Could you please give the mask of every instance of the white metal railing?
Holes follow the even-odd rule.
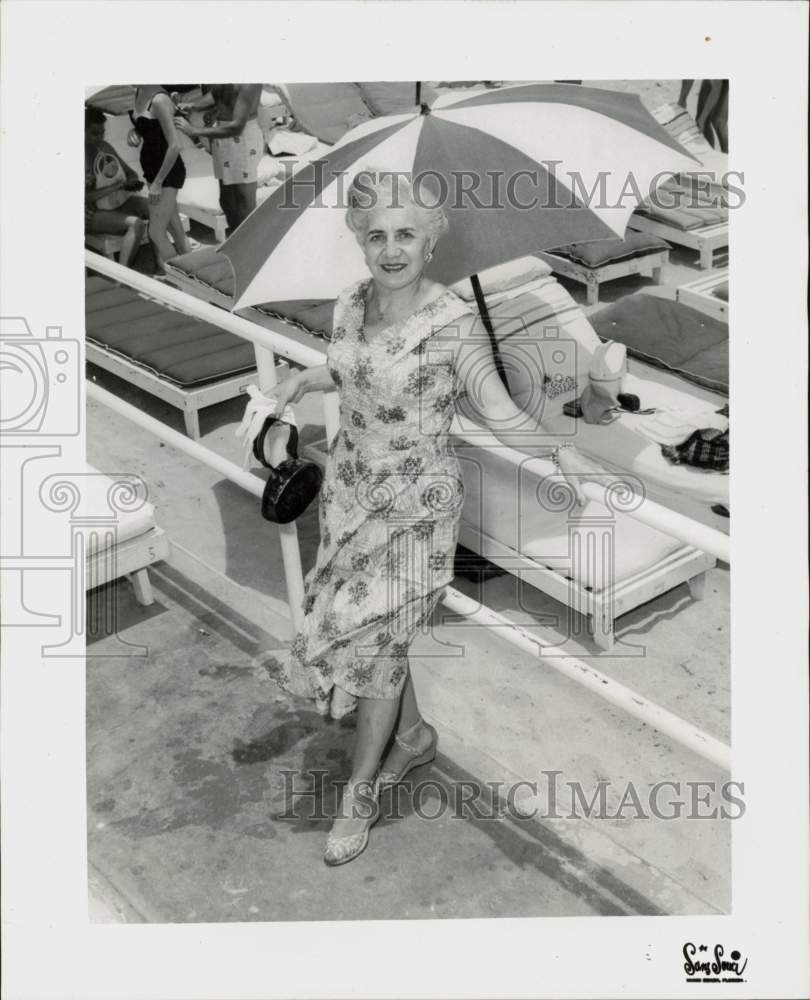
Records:
[[[696,753],[725,770],[731,770],[731,751],[727,745],[586,664],[449,586],[441,598],[446,607],[473,623],[495,629],[502,638]],[[87,250],[84,255],[87,266],[139,291],[157,301],[252,341],[256,352],[259,387],[266,393],[276,384],[275,352],[303,366],[323,365],[325,355],[242,318],[119,265]],[[173,429],[88,380],[87,396],[113,409],[167,443],[218,472],[259,498],[263,495],[264,481],[206,446]],[[627,514],[729,562],[728,538],[723,534],[640,497],[638,506]],[[303,575],[295,524],[278,525],[292,623],[297,629],[302,621]],[[527,457],[516,450],[502,447],[495,437],[458,435],[473,445],[497,444],[498,454],[516,465],[527,465]],[[325,424],[330,441],[338,427],[337,393],[323,393]],[[529,458],[528,463],[542,477],[554,469],[549,461]],[[604,499],[604,487],[586,483],[583,491],[598,502]]]

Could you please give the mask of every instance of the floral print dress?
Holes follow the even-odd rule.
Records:
[[[332,441],[319,501],[321,539],[315,565],[304,580],[304,621],[285,662],[275,661],[270,671],[285,690],[314,699],[318,713],[339,718],[354,710],[357,698],[398,698],[406,677],[408,648],[431,614],[445,585],[451,580],[463,495],[459,466],[447,438],[460,387],[451,352],[460,320],[470,308],[449,290],[404,320],[391,325],[366,342],[364,328],[368,280],[350,287],[337,300],[327,362],[340,397],[340,430]]]

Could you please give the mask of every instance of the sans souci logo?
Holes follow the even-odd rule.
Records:
[[[739,950],[732,950],[727,956],[722,944],[716,944],[711,952],[705,944],[697,945],[688,941],[683,947],[684,969],[688,982],[744,982],[742,975],[747,965],[748,958],[743,958]]]

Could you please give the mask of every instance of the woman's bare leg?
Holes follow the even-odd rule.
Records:
[[[179,211],[176,208],[169,223],[169,230],[173,239],[175,252],[177,255],[189,253],[191,248],[181,220]]]
[[[400,711],[396,726],[396,734],[403,738],[408,745],[420,752],[427,751],[431,744],[432,735],[424,721],[419,710],[410,668],[408,670],[400,701]],[[399,774],[413,756],[411,752],[394,742],[381,768],[383,772]]]
[[[119,261],[123,266],[130,266],[136,255],[146,230],[146,222],[136,215],[128,214],[119,210],[97,210],[86,225],[86,231],[93,234],[122,236],[122,240]]]
[[[123,239],[119,256],[119,264],[129,268],[136,257],[149,224],[144,220],[139,218],[133,218],[130,226],[126,234]]]
[[[375,699],[361,698],[358,700],[356,738],[351,780],[362,782],[373,782],[378,769],[380,758],[392,732],[400,706],[400,699]],[[345,816],[338,816],[333,824],[332,833],[338,837],[345,837],[362,831],[367,824],[362,815],[353,817],[348,802]]]
[[[232,217],[229,221],[233,228],[238,227],[256,207],[257,182],[230,185],[231,191],[231,207]]]
[[[177,189],[171,188],[163,188],[160,199],[157,204],[150,204],[149,237],[155,251],[158,270],[162,272],[166,261],[176,255],[174,248],[167,235],[168,228],[176,208]]]
[[[723,81],[723,85],[719,99],[712,117],[712,123],[719,142],[721,151],[728,154],[728,102],[729,86],[728,81]]]

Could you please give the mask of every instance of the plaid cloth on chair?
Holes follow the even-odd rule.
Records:
[[[682,443],[676,446],[662,446],[662,454],[674,464],[686,464],[711,471],[728,472],[730,448],[728,430],[722,431],[715,428],[708,428],[695,431]]]

